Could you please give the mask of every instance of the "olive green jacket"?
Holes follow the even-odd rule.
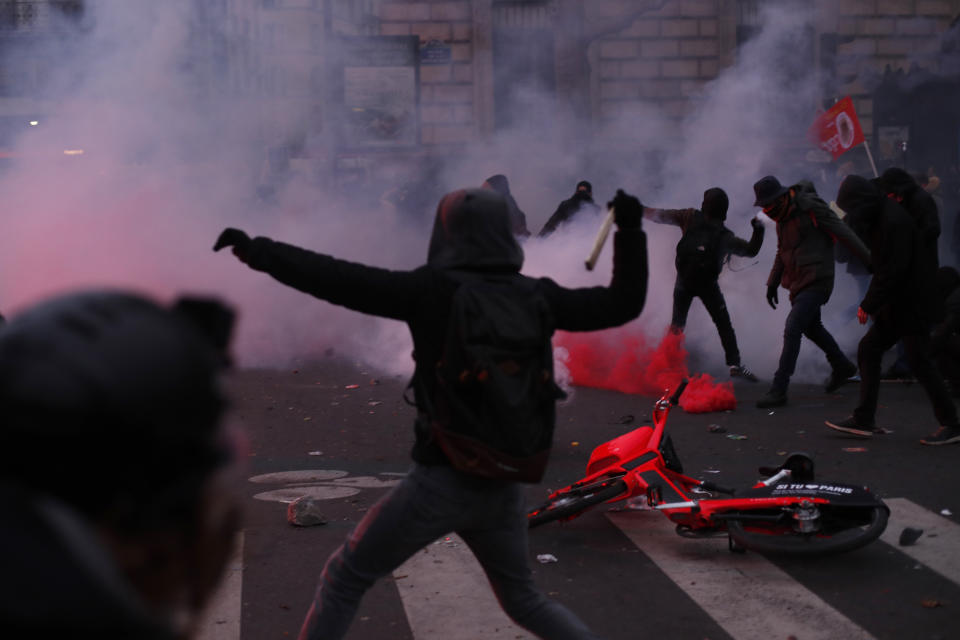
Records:
[[[800,292],[809,288],[815,288],[825,291],[828,299],[833,290],[835,267],[834,243],[839,241],[869,268],[871,259],[869,250],[852,229],[818,196],[810,182],[803,181],[790,187],[790,201],[788,211],[777,223],[778,249],[767,282],[768,286],[778,284],[789,290],[791,300]]]

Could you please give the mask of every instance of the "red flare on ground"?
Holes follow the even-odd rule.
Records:
[[[625,393],[660,397],[665,391],[674,389],[684,377],[690,380],[680,402],[681,409],[689,413],[701,413],[736,409],[736,400],[731,382],[716,383],[709,374],[689,374],[683,334],[668,331],[658,345],[652,345],[646,336],[629,332],[623,329],[613,329],[605,331],[586,333],[557,332],[554,338],[555,345],[566,349],[569,354],[567,365],[574,385],[615,390]]]

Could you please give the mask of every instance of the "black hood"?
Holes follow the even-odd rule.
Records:
[[[485,182],[491,189],[505,196],[511,194],[508,180],[506,176],[502,174],[497,174],[488,178]]]
[[[506,201],[502,195],[490,189],[469,189],[451,192],[442,198],[438,206],[428,253],[428,264],[441,269],[475,269],[519,272],[525,256],[513,233]]]
[[[873,228],[880,214],[886,197],[878,188],[874,182],[861,176],[851,174],[844,179],[840,186],[837,197],[837,205],[846,212],[845,222],[862,237]]]
[[[901,168],[896,167],[892,167],[885,170],[876,181],[885,194],[891,193],[904,199],[909,199],[918,188],[919,190],[919,185],[916,181],[908,172]]]
[[[728,197],[724,190],[720,188],[710,188],[704,192],[702,205],[700,210],[709,218],[722,221],[726,219],[729,205]]]

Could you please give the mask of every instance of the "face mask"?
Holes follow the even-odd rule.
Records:
[[[782,196],[772,204],[769,210],[765,210],[765,214],[772,219],[776,221],[783,217],[787,211],[789,204],[789,198]]]

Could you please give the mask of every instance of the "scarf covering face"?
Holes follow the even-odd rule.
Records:
[[[907,200],[920,188],[918,184],[910,174],[902,168],[896,167],[891,167],[884,171],[879,178],[875,179],[875,183],[886,193],[891,193],[902,199]]]
[[[442,269],[474,269],[519,272],[523,264],[524,254],[512,231],[506,200],[498,192],[488,189],[465,189],[449,193],[442,198],[438,206],[428,253],[427,264]]]

